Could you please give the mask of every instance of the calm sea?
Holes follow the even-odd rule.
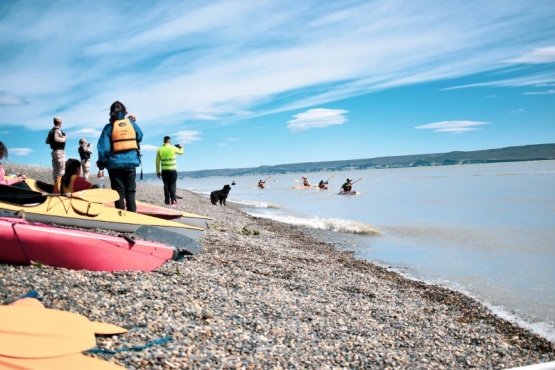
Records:
[[[314,188],[294,189],[303,174],[292,174],[265,176],[220,177],[178,180],[178,187],[205,194],[235,181],[227,201],[241,205],[247,213],[318,230],[316,234],[324,240],[338,243],[347,249],[356,251],[359,258],[370,260],[400,272],[408,277],[451,288],[473,297],[489,306],[494,312],[555,342],[555,161],[508,163],[312,173],[305,174],[312,183],[329,179],[329,190],[321,191]],[[361,194],[348,196],[336,194],[347,177],[360,180],[353,187]],[[257,189],[259,179],[266,180],[266,189]]]

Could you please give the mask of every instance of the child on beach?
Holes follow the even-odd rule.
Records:
[[[7,178],[5,175],[5,171],[0,163],[0,184],[10,186],[15,186],[30,189],[25,182],[27,175],[18,174],[16,178]],[[0,141],[0,160],[4,159],[4,158],[8,159],[8,150],[5,144]]]
[[[57,180],[54,186],[54,193],[60,193],[62,194],[75,192],[89,189],[98,188],[98,186],[91,183],[84,179],[81,175],[81,171],[82,169],[80,161],[74,158],[69,158],[65,165],[65,171],[64,175]]]

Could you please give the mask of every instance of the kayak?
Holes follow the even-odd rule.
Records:
[[[317,186],[315,185],[306,186],[302,185],[293,185],[292,188],[297,189],[306,189],[317,188]]]
[[[58,195],[44,194],[12,186],[0,185],[0,210],[15,212],[24,211],[26,219],[37,222],[50,223],[75,227],[90,228],[96,228],[121,232],[134,233],[142,237],[174,246],[180,249],[184,248],[192,254],[198,253],[201,249],[200,242],[204,229],[202,228],[174,221],[161,219],[119,209],[106,207],[102,204]]]
[[[209,217],[181,211],[148,204],[143,202],[137,201],[136,203],[137,209],[136,213],[168,220],[181,218],[182,222],[189,225],[199,227],[206,227],[206,226],[214,223],[214,219]],[[48,194],[53,191],[53,185],[36,180],[28,178],[27,177],[26,182],[32,190],[39,192]],[[115,207],[114,203],[103,203],[104,206],[113,208]],[[88,192],[94,192],[95,189],[92,189]]]
[[[11,216],[0,216],[0,262],[4,263],[28,265],[35,261],[51,266],[78,270],[107,271],[129,270],[138,271],[151,271],[157,268],[167,261],[179,258],[179,253],[175,248],[158,243],[113,236],[52,226],[41,223],[36,223],[23,219]]]
[[[361,194],[357,191],[352,190],[350,191],[341,191],[337,194],[340,195],[356,195]]]

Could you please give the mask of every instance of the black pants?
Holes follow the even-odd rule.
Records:
[[[129,211],[136,212],[136,203],[135,199],[136,189],[136,168],[126,168],[124,169],[112,169],[108,170],[111,186],[112,189],[118,192],[120,199],[115,202],[115,207],[119,209],[126,209]]]
[[[176,170],[162,170],[161,174],[164,185],[164,194],[165,204],[171,204],[176,202],[176,183],[178,175]]]

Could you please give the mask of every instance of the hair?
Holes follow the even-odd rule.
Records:
[[[0,142],[0,153],[2,153],[4,154],[4,158],[7,159],[8,159],[8,150],[5,144],[1,141]]]
[[[65,168],[65,172],[63,176],[62,177],[61,182],[62,186],[60,187],[60,191],[62,191],[61,187],[66,186],[64,187],[69,187],[71,181],[71,177],[76,174],[77,170],[79,169],[81,165],[80,161],[74,158],[71,158],[66,161]]]
[[[55,117],[54,116],[53,121],[54,126],[59,126],[62,122],[62,121],[61,117]]]
[[[118,120],[118,117],[117,112],[123,112],[125,116],[127,113],[125,105],[119,101],[115,101],[110,107],[110,123],[112,123]]]
[[[164,139],[164,143],[166,143],[170,141],[171,139],[171,137],[169,136],[165,136]]]

